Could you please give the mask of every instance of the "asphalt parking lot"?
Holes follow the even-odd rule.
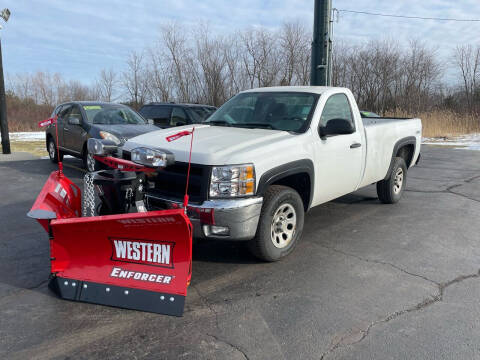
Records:
[[[0,359],[50,358],[223,359],[471,359],[480,357],[480,152],[423,146],[421,164],[409,172],[408,189],[399,205],[382,205],[378,200],[373,186],[311,210],[306,217],[304,234],[294,253],[279,263],[257,262],[242,245],[216,242],[200,242],[195,245],[192,284],[189,289],[184,316],[180,318],[60,300],[48,290],[49,260],[48,238],[43,229],[26,215],[48,175],[55,167],[47,160],[30,159],[0,162]],[[68,166],[65,172],[79,184],[83,173]],[[67,159],[66,165],[80,166],[79,160]]]

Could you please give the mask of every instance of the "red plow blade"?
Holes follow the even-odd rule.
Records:
[[[80,217],[80,191],[69,179],[55,171],[50,176],[28,216],[38,219],[50,235],[51,268],[52,278],[50,286],[59,296],[66,299],[179,316],[183,315],[184,303],[191,277],[192,241],[192,229],[191,224],[183,209],[168,210],[88,217]]]

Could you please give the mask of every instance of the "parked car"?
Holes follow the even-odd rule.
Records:
[[[55,163],[62,159],[64,154],[72,155],[83,159],[85,168],[89,171],[95,171],[99,169],[100,165],[87,150],[86,144],[89,138],[100,138],[112,140],[120,146],[130,138],[158,129],[158,127],[150,124],[139,114],[127,106],[118,104],[99,102],[82,102],[70,102],[58,105],[52,113],[52,117],[58,116],[58,142],[60,159],[58,158],[55,125],[48,126],[46,132],[46,146],[51,161]]]
[[[421,120],[417,118],[407,119],[362,118],[352,92],[346,88],[326,87],[274,87],[248,90],[237,95],[224,104],[206,121],[195,129],[194,135],[189,193],[190,198],[189,215],[194,227],[194,236],[200,238],[248,241],[251,250],[258,257],[267,261],[278,260],[292,251],[301,236],[304,223],[304,213],[311,208],[375,183],[380,201],[389,204],[398,202],[404,192],[408,169],[416,164],[419,158],[422,132]],[[148,206],[152,209],[181,208],[185,187],[189,157],[187,141],[168,141],[168,137],[193,127],[189,125],[173,129],[164,129],[136,137],[125,143],[120,150],[124,159],[144,159],[145,147],[151,154],[166,152],[175,156],[175,163],[158,172],[156,176],[149,179],[147,192]]]
[[[138,112],[146,119],[152,120],[154,124],[161,128],[166,128],[203,122],[217,109],[215,107],[207,105],[193,104],[160,103],[159,103],[151,103],[143,106]]]

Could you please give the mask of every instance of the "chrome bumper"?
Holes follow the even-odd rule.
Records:
[[[239,241],[250,240],[255,236],[262,206],[263,201],[263,197],[253,197],[255,198],[216,200],[209,200],[204,202],[200,205],[188,205],[188,215],[194,227],[194,238],[224,239],[225,240]],[[181,202],[166,199],[147,194],[147,202],[151,200],[165,209],[178,208],[183,206]],[[228,233],[222,234],[213,234],[213,227],[223,227],[228,228]]]

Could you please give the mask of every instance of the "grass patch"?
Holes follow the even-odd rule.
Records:
[[[422,137],[448,137],[476,133],[480,133],[480,115],[472,114],[460,114],[446,110],[438,110],[434,111],[412,115],[404,112],[391,113],[386,116],[399,117],[416,117],[421,119],[423,128],[422,133]]]
[[[48,156],[48,154],[46,150],[45,142],[46,141],[43,140],[39,141],[11,141],[11,148],[13,152],[27,152],[39,157]]]

